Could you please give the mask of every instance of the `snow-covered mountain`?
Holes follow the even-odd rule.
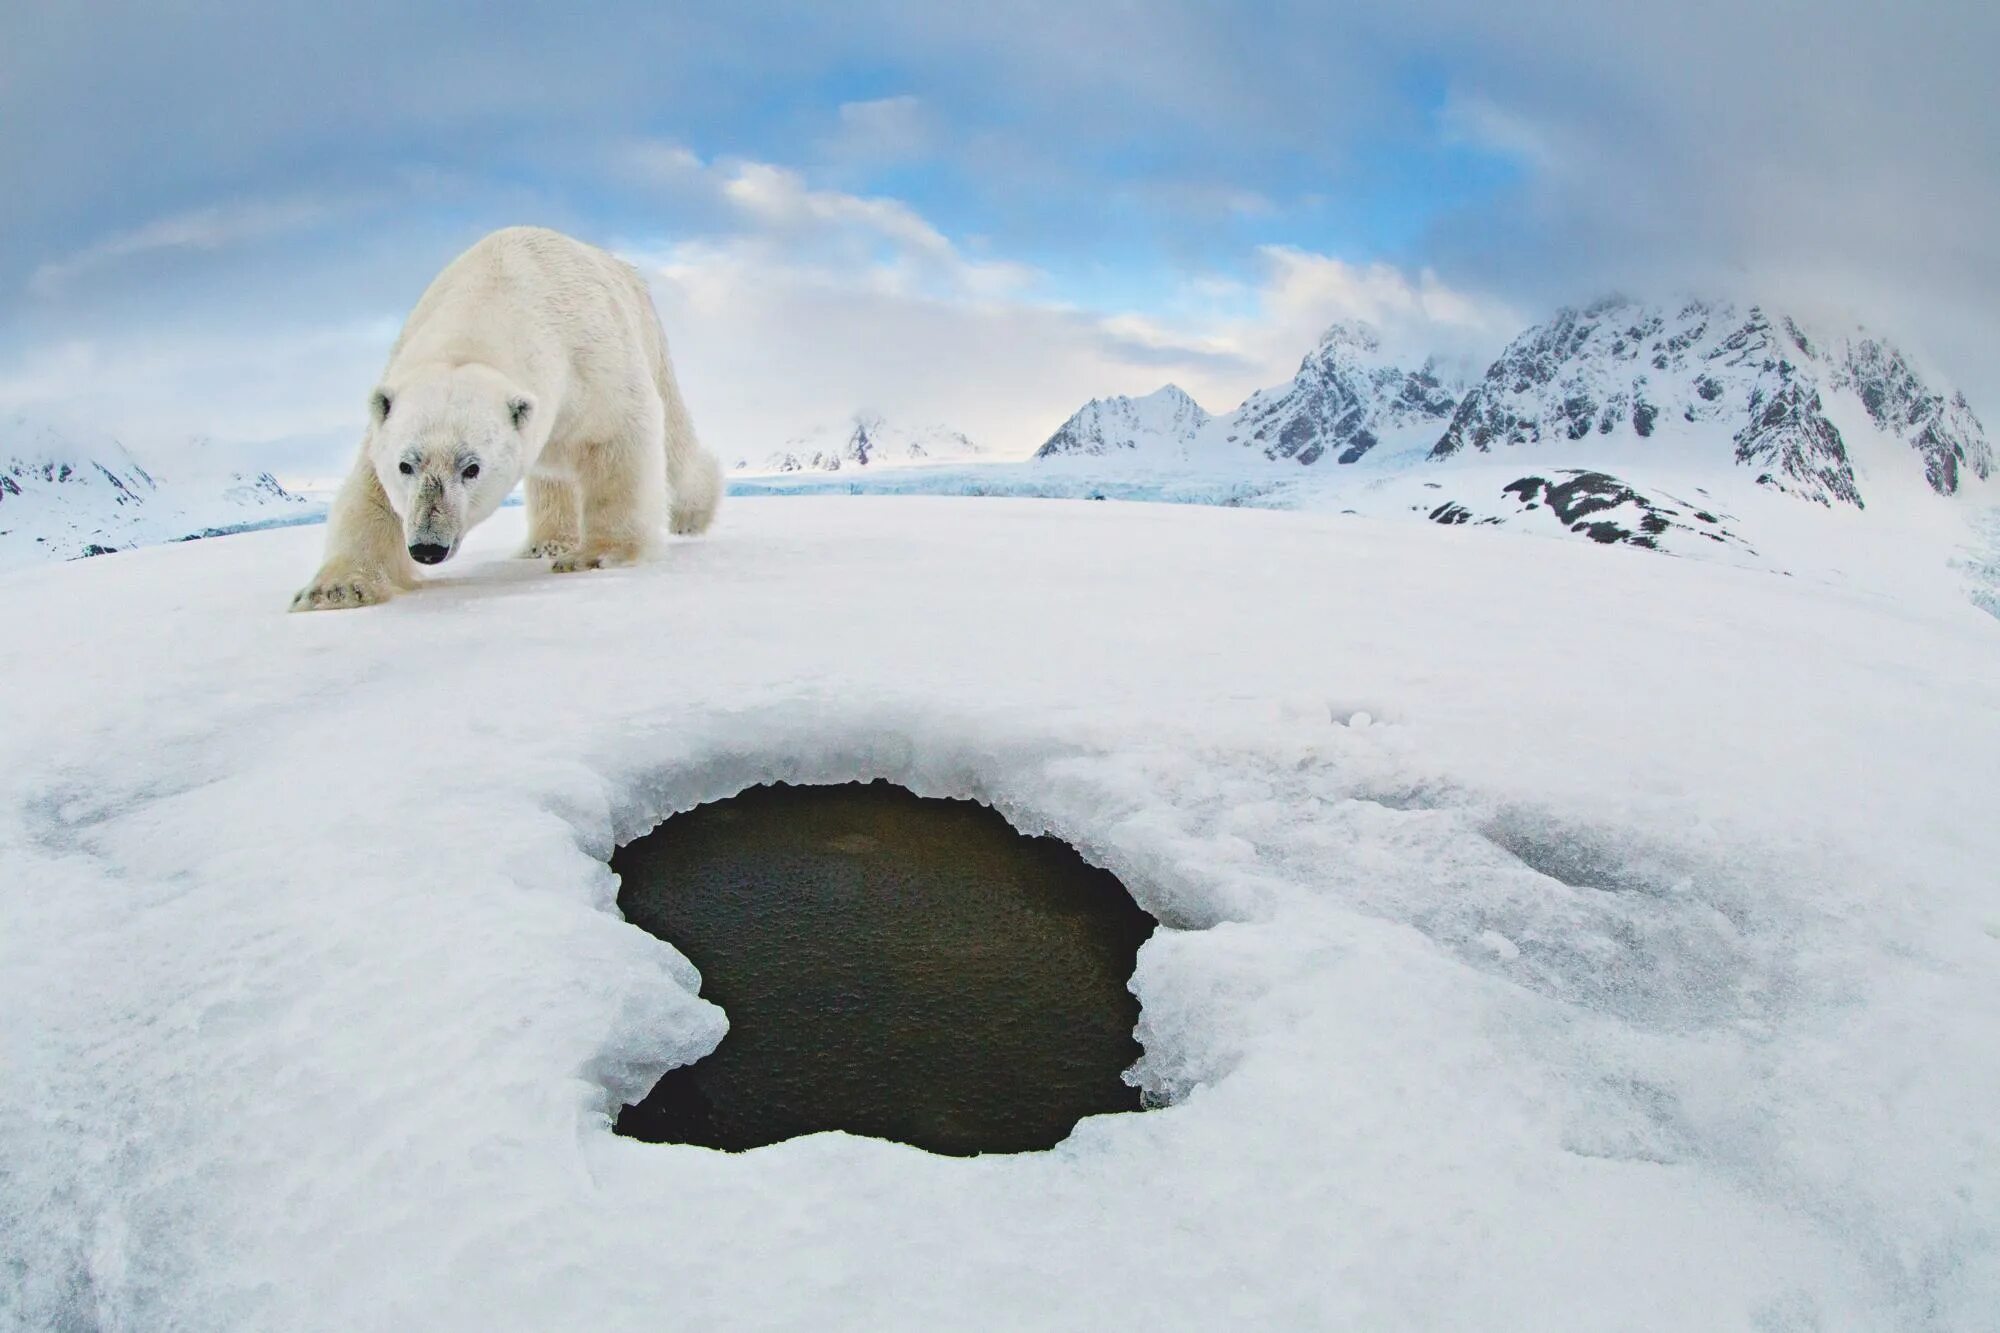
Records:
[[[1087,456],[1099,457],[1137,450],[1169,456],[1181,456],[1204,435],[1214,418],[1180,387],[1170,384],[1139,398],[1124,396],[1092,400],[1074,414],[1036,451],[1034,458]]]
[[[1323,335],[1289,383],[1255,393],[1232,412],[1212,417],[1174,385],[1142,398],[1093,399],[1046,441],[1020,479],[978,479],[980,493],[1118,495],[1424,517],[1442,525],[1478,524],[1787,569],[1825,562],[1855,534],[1827,543],[1797,531],[1796,512],[1895,512],[1901,533],[1968,528],[1951,538],[1968,551],[1982,542],[1985,507],[2000,503],[1993,446],[1964,396],[1928,378],[1892,343],[1860,327],[1821,331],[1766,306],[1699,300],[1664,306],[1611,298],[1559,313],[1517,336],[1474,383],[1464,384],[1429,357],[1413,369],[1386,353],[1379,335],[1363,324],[1336,324]],[[1984,567],[1977,553],[1951,557],[1960,568]],[[1972,504],[1938,509],[1939,500],[1969,494]]]
[[[268,473],[233,472],[172,480],[145,469],[113,436],[16,415],[0,423],[0,564],[18,564],[102,554],[114,550],[309,518],[316,508],[288,492]]]
[[[1087,457],[1154,463],[1190,463],[1260,475],[1265,463],[1352,464],[1424,452],[1433,464],[1491,454],[1512,446],[1559,445],[1559,456],[1523,464],[1545,471],[1555,462],[1598,473],[1635,463],[1717,481],[1743,476],[1765,488],[1830,506],[1865,507],[1871,492],[1912,484],[1947,497],[1994,476],[1994,452],[1983,427],[1962,394],[1931,384],[1895,346],[1859,327],[1823,336],[1766,307],[1697,300],[1666,307],[1614,298],[1559,313],[1515,338],[1474,385],[1461,385],[1431,357],[1413,369],[1385,353],[1380,337],[1364,324],[1335,324],[1303,360],[1292,382],[1255,393],[1232,412],[1213,417],[1171,384],[1147,397],[1095,399],[1072,416],[1033,456],[1038,460]]]
[[[1214,418],[1177,386],[1169,385],[1145,397],[1094,399],[1070,417],[1034,454],[1037,459],[1128,454],[1146,462],[1275,463],[1359,462],[1386,439],[1428,446],[1452,414],[1463,386],[1452,384],[1433,360],[1411,370],[1386,354],[1378,333],[1363,323],[1342,323],[1329,328],[1290,382],[1257,392],[1231,413]]]
[[[1611,298],[1580,309],[1567,309],[1516,338],[1463,400],[1430,454],[1434,460],[1546,442],[1673,440],[1672,450],[1721,474],[1741,466],[1761,485],[1825,505],[1865,506],[1855,446],[1873,447],[1879,484],[1893,485],[1895,472],[1917,476],[1943,496],[1993,475],[1992,446],[1963,396],[1932,389],[1895,347],[1862,331],[1816,339],[1794,318],[1718,302],[1691,301],[1673,309]]]
[[[1447,382],[1433,359],[1414,370],[1398,364],[1385,354],[1379,336],[1365,324],[1334,324],[1305,358],[1291,383],[1257,392],[1225,419],[1220,433],[1227,444],[1239,444],[1268,458],[1310,465],[1326,458],[1340,464],[1356,464],[1389,436],[1440,429],[1456,407],[1462,387]]]
[[[862,412],[843,422],[815,429],[792,439],[781,448],[759,459],[739,457],[731,470],[738,473],[828,472],[871,466],[902,466],[982,460],[987,452],[961,432],[939,424],[911,426],[887,420],[878,413]]]

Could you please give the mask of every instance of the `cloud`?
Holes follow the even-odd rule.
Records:
[[[1170,318],[1128,310],[1089,310],[1054,298],[1030,269],[966,257],[906,204],[808,190],[795,174],[760,163],[726,168],[722,189],[741,204],[748,229],[728,235],[619,247],[651,280],[700,429],[732,459],[761,456],[792,436],[865,405],[899,416],[948,423],[1002,453],[1026,454],[1090,396],[1149,392],[1172,380],[1212,407],[1231,408],[1251,391],[1287,379],[1312,343],[1334,320],[1366,320],[1411,354],[1488,355],[1517,327],[1509,311],[1424,273],[1410,275],[1388,264],[1356,265],[1294,248],[1266,247],[1252,283],[1199,273],[1179,282]]]
[[[400,321],[378,318],[324,326],[282,325],[243,330],[210,327],[164,338],[152,329],[123,331],[43,345],[0,363],[0,412],[15,412],[107,430],[169,475],[188,461],[190,442],[202,436],[222,440],[224,454],[234,445],[283,442],[283,449],[241,450],[238,467],[259,458],[258,466],[318,477],[340,472],[359,437],[365,398]]]
[[[1325,328],[1336,320],[1366,320],[1414,360],[1435,352],[1470,359],[1493,353],[1520,324],[1511,310],[1420,270],[1412,274],[1385,262],[1357,264],[1292,246],[1259,246],[1246,279],[1195,269],[1156,285],[1148,311],[1067,300],[1050,274],[1021,262],[969,253],[905,200],[814,187],[798,169],[739,158],[707,162],[678,144],[626,145],[622,159],[680,194],[726,205],[711,231],[672,239],[630,235],[614,244],[651,279],[700,428],[731,458],[760,456],[792,436],[865,405],[900,416],[944,421],[1002,452],[1026,453],[1089,396],[1149,392],[1171,380],[1220,409],[1288,376]]]
[[[822,155],[831,165],[851,167],[877,167],[923,159],[938,147],[938,128],[922,99],[908,93],[894,96],[842,103],[837,110],[837,130],[823,145]]]
[[[2000,9],[1943,3],[1891,6],[1841,0],[1815,6],[1698,3],[1681,6],[1580,5],[1544,0],[1478,9],[1431,0],[1404,12],[1416,40],[1469,53],[1450,60],[1449,91],[1437,118],[1441,134],[1513,160],[1521,175],[1483,208],[1440,220],[1429,239],[1429,259],[1439,270],[1538,308],[1605,289],[1702,290],[1790,304],[1833,303],[1861,310],[1877,327],[1938,350],[1948,372],[2000,416],[2000,261],[1987,221],[2000,211],[2000,160],[1989,150],[2000,124],[1987,53],[2000,43]]]
[[[321,223],[339,211],[320,198],[291,198],[220,204],[158,218],[136,228],[106,237],[84,248],[38,264],[27,283],[30,293],[42,299],[54,299],[74,280],[132,259],[166,251],[212,251],[254,240],[268,238]]]
[[[615,3],[575,12],[504,0],[469,27],[456,7],[424,4],[220,10],[87,1],[0,9],[0,291],[40,298],[0,302],[0,375],[78,340],[106,350],[98,390],[108,401],[149,338],[222,349],[237,335],[395,319],[454,246],[507,221],[543,221],[648,257],[690,357],[741,344],[742,358],[714,358],[711,420],[749,419],[763,381],[821,382],[827,412],[897,370],[906,396],[1014,438],[1073,397],[1185,377],[1212,407],[1293,363],[1323,317],[1372,312],[1375,322],[1479,342],[1502,312],[1525,319],[1604,289],[1696,289],[1848,307],[1931,350],[1989,416],[2000,416],[2000,258],[1987,233],[2000,205],[1999,115],[1986,52],[2000,46],[2000,8],[1960,4],[1611,5],[1566,0],[1209,4],[940,6],[866,0],[835,7]],[[805,358],[756,362],[751,327]],[[313,216],[314,202],[366,198],[369,215]]]
[[[1521,314],[1500,301],[1448,286],[1433,270],[1421,270],[1413,277],[1399,267],[1379,262],[1361,265],[1287,246],[1268,246],[1261,251],[1267,271],[1255,316],[1245,322],[1245,335],[1304,346],[1334,321],[1363,321],[1381,331],[1391,349],[1412,360],[1434,353],[1487,357],[1526,323]]]
[[[954,254],[950,241],[910,208],[894,199],[866,198],[835,191],[809,190],[797,172],[763,162],[738,163],[721,183],[723,195],[753,220],[773,230],[800,232],[810,229],[854,226],[917,253],[944,259]]]
[[[681,144],[652,140],[631,140],[615,144],[606,155],[627,179],[650,184],[676,186],[700,180],[706,167],[699,155]]]
[[[1563,157],[1552,141],[1552,127],[1536,123],[1482,95],[1455,89],[1448,94],[1436,117],[1441,137],[1445,143],[1469,145],[1506,156],[1540,172],[1553,173],[1563,169]]]
[[[674,142],[613,140],[592,157],[614,176],[670,196],[695,232],[596,237],[638,264],[653,288],[700,431],[729,458],[761,456],[794,435],[867,406],[907,419],[949,423],[1003,453],[1026,454],[1090,396],[1146,392],[1173,380],[1217,408],[1288,376],[1317,335],[1334,319],[1364,319],[1425,351],[1439,338],[1488,338],[1499,317],[1480,299],[1384,263],[1357,265],[1294,247],[1268,245],[1255,254],[1249,279],[1196,269],[1162,284],[1149,311],[1069,299],[1047,271],[1009,258],[968,251],[905,199],[817,187],[797,168],[742,158],[707,159]],[[362,305],[321,322],[215,305],[206,321],[177,310],[170,335],[157,319],[127,318],[0,357],[0,408],[88,418],[158,459],[195,434],[265,442],[298,474],[337,473],[361,425],[361,404],[416,290],[452,253],[437,237],[371,232],[371,252],[317,278],[320,301],[361,285],[353,275],[395,256],[401,278],[369,283]],[[191,250],[228,271],[227,245],[322,217],[313,211],[214,207],[150,223],[61,260],[63,280],[143,254]]]

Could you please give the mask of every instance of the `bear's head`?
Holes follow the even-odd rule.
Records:
[[[535,415],[534,400],[488,366],[468,365],[394,386],[378,386],[371,398],[371,461],[383,489],[402,523],[408,554],[421,564],[439,564],[455,553],[466,532],[493,513],[521,478]]]

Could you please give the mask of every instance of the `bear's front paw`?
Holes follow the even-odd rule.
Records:
[[[379,604],[392,598],[397,590],[392,581],[381,573],[349,570],[322,570],[311,583],[297,593],[291,603],[291,611],[311,611],[331,609],[348,609]]]
[[[557,538],[539,540],[531,539],[515,553],[517,559],[543,559],[556,560],[572,555],[578,545],[573,539]]]
[[[632,565],[638,563],[645,553],[643,547],[636,543],[601,543],[563,554],[552,561],[551,570],[557,574]]]

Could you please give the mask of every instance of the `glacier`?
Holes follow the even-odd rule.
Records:
[[[2000,915],[1992,891],[2000,853],[2000,626],[1941,583],[1875,588],[1497,530],[1345,513],[1049,501],[799,496],[732,500],[715,532],[634,569],[561,577],[503,555],[521,536],[518,509],[481,527],[451,571],[387,607],[324,617],[283,614],[320,534],[282,529],[0,574],[13,639],[0,661],[9,714],[0,749],[0,1327],[132,1330],[736,1326],[1971,1328],[2000,1308]],[[717,1044],[728,1024],[679,952],[618,919],[609,851],[669,814],[761,784],[880,778],[928,795],[974,798],[1114,872],[1164,925],[1139,953],[1140,1086],[1159,1110],[1087,1120],[1052,1152],[960,1160],[832,1133],[734,1155],[613,1136],[615,1108]],[[1819,520],[1861,519],[1764,495]]]

